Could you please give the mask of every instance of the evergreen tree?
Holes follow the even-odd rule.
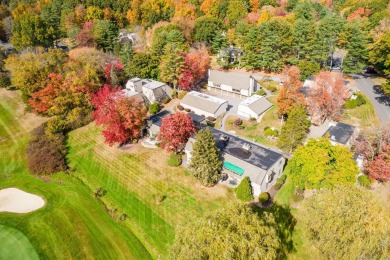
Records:
[[[172,83],[175,88],[176,88],[179,79],[180,73],[184,66],[185,59],[183,54],[180,50],[176,49],[176,45],[169,44],[165,47],[164,54],[161,59],[162,61],[159,67],[160,69],[160,78],[166,82]]]
[[[98,20],[94,22],[93,29],[93,34],[96,39],[96,41],[102,49],[106,51],[111,50],[113,50],[115,44],[117,40],[118,31],[118,27],[111,22],[107,20]]]
[[[227,41],[226,34],[224,32],[220,31],[218,31],[215,36],[211,43],[213,53],[218,53],[221,48],[227,46]]]
[[[194,175],[197,179],[201,181],[202,185],[209,186],[215,184],[221,177],[221,169],[222,163],[219,157],[219,151],[216,145],[215,140],[209,128],[205,130],[201,130],[197,133],[195,142],[193,146],[192,156],[191,161],[189,165]]]
[[[122,63],[123,65],[124,63],[125,71],[129,68],[128,67],[129,63],[132,59],[134,55],[134,50],[132,44],[128,42],[127,42],[120,46],[119,56]]]
[[[301,105],[296,105],[290,112],[286,122],[283,126],[281,132],[278,142],[278,147],[285,151],[290,153],[296,148],[303,143],[304,138],[305,138],[307,133],[310,126],[310,122],[307,118],[305,107]]]
[[[241,181],[235,191],[236,193],[236,197],[240,200],[244,202],[248,202],[253,200],[254,199],[252,191],[251,182],[249,178],[250,177],[245,176]]]
[[[315,42],[316,42],[315,24],[313,20],[298,19],[295,23],[293,31],[293,35],[292,50],[295,54],[295,58],[298,60],[310,60],[314,59]]]
[[[247,8],[242,0],[230,0],[229,3],[227,13],[227,17],[231,25],[235,25],[239,20],[245,18],[248,12]]]

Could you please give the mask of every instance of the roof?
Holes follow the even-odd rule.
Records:
[[[212,81],[214,85],[215,84],[222,84],[226,85],[231,86],[235,89],[249,89],[250,87],[250,78],[253,77],[249,74],[232,72],[219,71],[215,70],[209,70],[209,81]]]
[[[197,108],[206,112],[215,114],[214,113],[221,107],[222,104],[227,103],[227,101],[216,97],[205,94],[196,91],[192,91],[188,93],[187,93],[183,99],[182,98],[181,104],[187,105],[192,107]]]
[[[228,154],[241,160],[253,165],[266,171],[272,167],[279,159],[283,157],[280,153],[276,152],[252,142],[248,141],[244,139],[213,128],[209,128],[213,135],[216,142],[216,146],[220,149],[221,152]],[[192,151],[194,139],[192,137],[187,144],[185,150]],[[249,151],[243,149],[243,145],[250,146]],[[228,141],[223,141],[223,136],[228,136]]]
[[[129,97],[127,98],[134,97],[141,98],[142,100],[142,96],[138,93],[134,91],[132,91],[128,89],[122,89],[121,91],[124,93],[125,97]]]
[[[137,78],[133,78],[128,81],[132,82],[136,82],[142,79],[135,77]]]
[[[336,125],[334,125],[330,126],[326,133],[325,132],[324,137],[328,132],[332,141],[334,141],[342,144],[346,144],[349,140],[355,131],[357,127],[346,124],[338,122]]]
[[[162,119],[166,117],[167,116],[171,115],[170,111],[164,110],[159,113],[150,117],[149,119],[152,121],[152,124],[157,125],[159,127],[161,127],[162,121]]]
[[[258,95],[254,95],[246,99],[239,104],[239,106],[246,106],[256,114],[259,115],[266,111],[268,109],[274,105],[268,101],[265,97]]]
[[[154,80],[147,79],[143,79],[142,82],[142,86],[153,90],[154,89],[161,87],[167,84],[164,84],[166,83],[156,81]]]
[[[205,118],[194,113],[191,112],[187,114],[193,119],[191,120],[195,123],[200,123],[206,120],[205,119]]]

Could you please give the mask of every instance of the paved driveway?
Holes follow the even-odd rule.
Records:
[[[354,78],[357,84],[358,89],[366,95],[371,101],[378,116],[380,121],[384,124],[386,123],[390,123],[390,99],[384,95],[379,86],[375,85],[369,78],[361,75],[353,75]]]

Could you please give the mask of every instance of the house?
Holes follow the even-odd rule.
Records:
[[[250,178],[254,196],[258,196],[262,192],[268,191],[272,186],[278,177],[282,174],[284,165],[286,160],[281,154],[259,145],[241,138],[213,128],[210,128],[215,140],[221,156],[223,159],[223,171],[228,174],[229,177],[239,182],[246,176]],[[194,138],[190,138],[185,147],[185,151],[187,158],[187,164],[191,159],[191,154],[195,140]]]
[[[123,44],[126,43],[130,43],[134,46],[137,46],[140,42],[140,37],[135,33],[131,33],[126,30],[121,30],[119,33],[119,43]]]
[[[238,109],[237,114],[247,119],[254,118],[258,120],[263,113],[273,106],[273,104],[268,101],[265,97],[258,95],[254,95],[242,101],[238,106]]]
[[[155,102],[160,102],[164,99],[169,97],[170,98],[171,96],[172,88],[167,85],[167,84],[153,80],[148,79],[132,78],[132,79],[128,80],[126,84],[126,89],[141,94],[146,97],[147,101],[151,104]]]
[[[202,93],[196,91],[192,91],[187,93],[181,101],[180,105],[187,109],[192,110],[195,114],[206,117],[212,117],[216,118],[222,114],[227,111],[228,105],[228,101],[212,96]]]
[[[240,56],[241,58],[244,54],[244,52],[242,48],[241,47],[237,47],[237,48],[231,45],[231,46],[223,48],[222,47],[218,53],[218,58],[221,59],[222,62],[225,62],[229,64],[233,64],[237,62],[239,62]]]
[[[229,72],[214,70],[208,70],[208,90],[212,90],[219,91],[222,93],[230,94],[248,97],[257,92],[260,88],[259,84],[252,75],[244,73]]]
[[[141,94],[134,91],[132,91],[128,89],[123,89],[121,90],[125,97],[130,98],[135,98],[140,101],[143,102],[144,102],[143,96]]]
[[[338,122],[331,122],[329,123],[329,127],[328,129],[324,135],[325,136],[329,135],[331,143],[334,145],[340,144],[349,147],[351,147],[354,141],[357,137],[358,135],[358,131],[357,127],[342,123]]]

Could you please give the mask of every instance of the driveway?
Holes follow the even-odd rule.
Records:
[[[357,84],[358,89],[367,96],[373,105],[376,112],[382,124],[390,123],[390,99],[384,95],[379,86],[374,84],[369,77],[361,75],[352,75]]]

